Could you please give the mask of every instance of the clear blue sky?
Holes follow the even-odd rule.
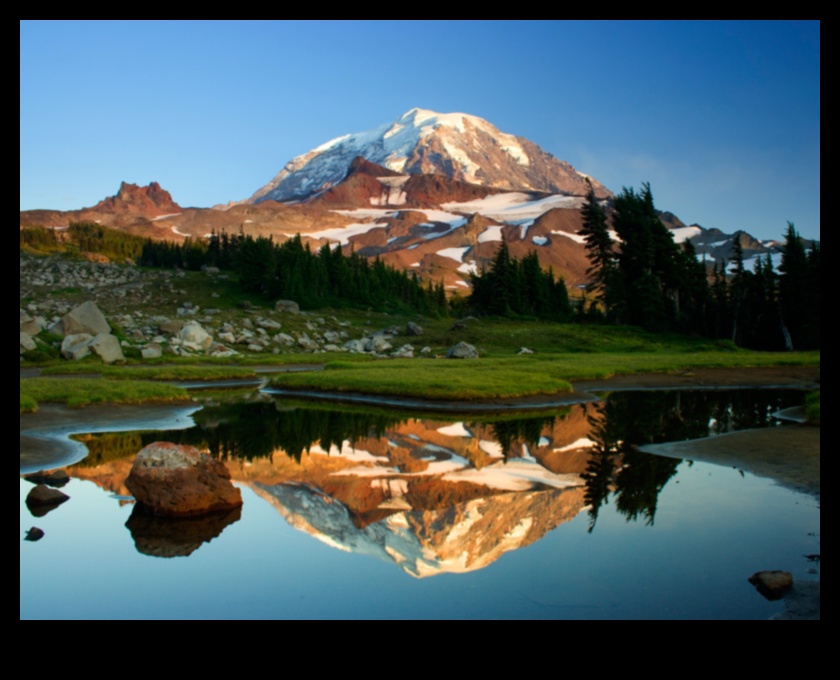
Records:
[[[295,156],[342,134],[366,130],[395,119],[413,107],[481,116],[505,132],[525,137],[616,191],[650,181],[657,208],[674,211],[684,222],[731,231],[742,228],[761,238],[781,238],[789,219],[805,237],[820,237],[820,22],[815,22],[322,21],[236,22],[20,21],[20,209],[77,209],[114,194],[122,180],[139,184],[157,181],[183,206],[206,206],[249,197]]]

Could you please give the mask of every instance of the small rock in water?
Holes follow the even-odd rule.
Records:
[[[777,600],[782,598],[793,585],[793,578],[791,572],[776,570],[774,571],[765,571],[757,572],[748,579],[751,584],[768,600]]]
[[[39,540],[44,537],[44,533],[42,529],[35,527],[31,527],[26,533],[24,540],[31,542],[35,542]]]
[[[38,484],[28,494],[26,500],[27,505],[31,506],[44,505],[56,505],[69,500],[69,496],[55,489],[51,488],[44,484]]]
[[[43,470],[23,477],[28,481],[34,484],[43,484],[57,488],[62,487],[68,483],[70,478],[64,470],[56,470],[48,472]]]

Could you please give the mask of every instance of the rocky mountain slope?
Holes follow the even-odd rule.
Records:
[[[71,221],[88,220],[156,239],[205,238],[215,231],[269,237],[280,241],[300,234],[315,250],[327,243],[371,257],[378,257],[391,266],[417,273],[424,281],[443,281],[449,292],[470,292],[470,275],[489,265],[503,238],[517,259],[535,250],[543,267],[564,278],[571,293],[587,283],[588,260],[579,230],[583,227],[580,209],[587,186],[584,176],[527,140],[503,133],[483,119],[463,114],[439,114],[414,108],[396,121],[367,132],[341,136],[291,161],[274,179],[245,202],[222,209],[182,208],[156,182],[144,187],[123,183],[117,194],[79,212],[31,211],[20,213],[21,225],[64,227]],[[690,238],[700,257],[709,263],[727,261],[733,252],[733,239],[740,240],[749,269],[752,258],[771,254],[777,264],[781,258],[778,243],[761,243],[742,231],[732,235],[694,225],[686,226],[677,216],[666,212],[661,217],[679,243]],[[610,191],[592,179],[597,194],[609,203]]]
[[[502,132],[482,118],[460,113],[444,114],[413,108],[395,121],[364,132],[343,135],[291,160],[268,184],[256,191],[247,202],[256,203],[267,200],[285,201],[296,198],[305,198],[333,186],[342,180],[351,161],[359,156],[401,175],[438,174],[473,184],[515,191],[534,191],[583,196],[587,191],[585,177],[566,162],[558,160],[527,139]],[[606,197],[611,193],[596,181],[592,181],[599,196]]]

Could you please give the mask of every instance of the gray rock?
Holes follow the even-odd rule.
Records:
[[[24,322],[22,321],[20,325],[20,331],[30,336],[36,335],[43,330],[43,326],[34,319],[30,318]]]
[[[446,357],[450,359],[473,359],[479,357],[479,353],[475,347],[465,342],[460,342],[451,348],[447,353]]]
[[[160,345],[156,343],[153,343],[141,349],[141,355],[143,359],[156,359],[162,357],[162,349]]]
[[[385,335],[374,335],[373,337],[369,338],[365,344],[365,351],[367,352],[382,353],[390,350],[394,347],[388,342]]]
[[[534,351],[526,347],[522,347],[518,353],[520,355],[525,355],[534,354]]]
[[[110,333],[110,326],[102,313],[94,302],[88,301],[75,308],[65,315],[62,319],[64,331],[66,335],[71,335],[85,333],[89,334],[93,336],[102,333]]]
[[[61,345],[60,352],[62,357],[69,360],[78,360],[90,354],[90,346],[93,338],[90,334],[84,333],[65,335]]]
[[[364,353],[366,344],[364,340],[352,339],[344,343],[343,347],[346,351],[358,353]]]
[[[38,347],[30,335],[22,331],[20,333],[20,355],[27,351],[35,350]]]
[[[197,321],[190,321],[178,332],[178,337],[187,348],[198,348],[193,351],[200,351],[207,350],[213,342],[212,337]]]
[[[392,357],[397,358],[414,358],[414,348],[411,344],[406,344],[401,347],[392,354]]]
[[[107,364],[111,364],[117,362],[124,362],[125,358],[123,354],[119,340],[113,335],[109,333],[100,333],[94,337],[89,347]]]
[[[257,324],[260,328],[270,330],[279,330],[283,327],[280,323],[271,319],[261,318],[257,320]]]
[[[172,335],[177,334],[184,328],[185,322],[181,320],[167,320],[159,324],[161,325],[159,327],[161,333],[170,334]]]
[[[313,340],[305,333],[298,338],[297,343],[302,349],[309,351],[313,351],[319,348],[318,344]]]
[[[298,314],[300,313],[300,309],[298,303],[290,300],[278,300],[275,304],[275,310],[277,311]]]
[[[407,322],[405,332],[409,336],[419,336],[423,334],[423,328],[417,324],[413,322]]]
[[[327,331],[323,334],[324,340],[328,343],[333,344],[337,344],[341,338],[340,334],[334,331]]]

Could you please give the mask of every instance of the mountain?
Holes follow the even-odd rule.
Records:
[[[400,175],[437,174],[471,184],[513,191],[534,191],[558,194],[582,196],[587,192],[586,178],[565,161],[560,161],[527,139],[502,132],[484,119],[461,113],[445,114],[414,108],[396,120],[368,131],[343,135],[293,159],[266,185],[255,192],[246,202],[257,203],[267,200],[283,201],[305,198],[334,186],[344,179],[347,167],[358,156]],[[611,193],[597,181],[591,180],[599,197],[607,197]]]
[[[471,275],[490,264],[503,238],[516,259],[535,251],[542,266],[563,277],[574,297],[576,288],[586,285],[589,264],[580,230],[583,226],[581,209],[588,186],[584,176],[525,139],[502,132],[483,119],[465,114],[442,114],[414,108],[396,121],[365,132],[342,136],[290,161],[275,178],[246,201],[221,208],[181,208],[156,181],[145,187],[123,182],[116,195],[77,211],[21,211],[20,226],[66,227],[70,221],[88,220],[150,238],[181,241],[188,237],[200,239],[215,231],[269,237],[278,242],[299,235],[315,250],[328,243],[415,273],[426,282],[443,282],[447,290],[469,294]],[[692,240],[699,258],[710,264],[730,260],[734,238],[740,241],[748,269],[756,258],[770,253],[777,266],[781,260],[779,243],[761,242],[740,231],[733,235],[685,223],[672,213],[662,212],[659,217],[678,242]],[[610,192],[590,177],[593,187],[609,209]]]
[[[180,213],[183,209],[173,201],[171,195],[156,182],[152,182],[147,186],[143,187],[122,181],[117,194],[101,201],[90,209],[92,211],[113,214],[135,215],[153,218],[172,213]]]

